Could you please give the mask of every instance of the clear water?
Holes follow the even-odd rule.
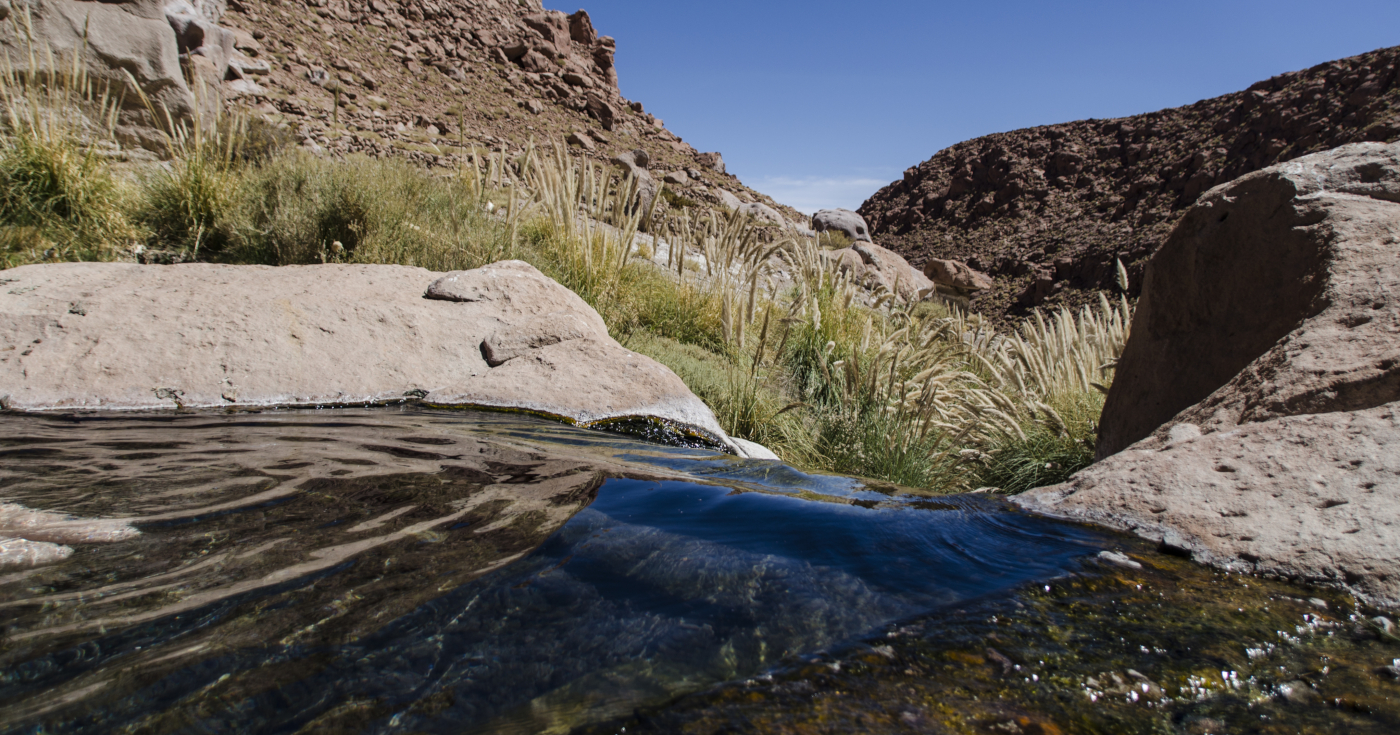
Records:
[[[559,732],[631,713],[716,684],[759,675],[781,662],[848,643],[890,624],[1073,572],[1113,539],[1082,527],[1032,517],[980,496],[927,499],[872,488],[849,478],[810,475],[776,464],[653,445],[512,415],[389,408],[218,415],[0,416],[0,500],[86,517],[124,517],[141,535],[111,544],[76,544],[68,560],[31,569],[0,569],[0,732]]]

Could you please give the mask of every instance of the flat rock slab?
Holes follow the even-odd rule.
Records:
[[[1400,607],[1400,450],[1400,402],[1373,409],[1287,417],[1203,435],[1178,424],[1177,439],[1154,445],[1146,441],[1080,472],[1068,483],[1014,497],[1026,509],[1061,518],[1091,522],[1161,542],[1165,548],[1219,568],[1281,577],[1320,585],[1348,588],[1367,603],[1393,609]]]
[[[679,423],[729,443],[709,408],[669,369],[616,343],[595,311],[578,296],[521,261],[505,261],[474,270],[444,274],[411,267],[381,265],[245,266],[194,264],[165,266],[101,263],[45,264],[0,271],[0,402],[13,411],[106,410],[371,404],[413,397],[435,404],[519,409],[561,417],[583,425],[620,417],[647,416]]]

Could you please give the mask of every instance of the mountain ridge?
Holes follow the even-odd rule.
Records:
[[[1120,118],[1080,120],[981,136],[943,149],[867,199],[858,210],[869,223],[875,241],[921,267],[930,258],[961,260],[993,276],[994,286],[973,299],[973,308],[998,318],[1025,313],[1034,306],[1081,305],[1116,287],[1118,259],[1129,271],[1129,294],[1136,297],[1147,260],[1166,238],[1184,211],[1208,189],[1277,163],[1352,142],[1400,140],[1399,47],[1390,47],[1271,77],[1240,91],[1182,106]]]

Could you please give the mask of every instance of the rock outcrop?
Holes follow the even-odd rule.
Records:
[[[168,266],[86,263],[27,266],[3,272],[0,296],[0,403],[14,411],[91,409],[109,410],[364,404],[418,398],[430,404],[509,408],[557,416],[585,426],[634,417],[661,419],[733,449],[710,410],[668,368],[618,345],[600,318],[581,298],[520,261],[506,261],[474,270],[444,274],[402,266],[338,265],[272,267],[195,264]]]
[[[217,26],[221,6],[211,1],[195,5],[178,0],[168,8],[151,1],[105,3],[73,0],[34,0],[15,8],[28,16],[0,24],[0,50],[18,73],[49,74],[47,52],[52,54],[56,64],[66,64],[78,54],[94,89],[122,102],[116,131],[123,144],[156,148],[160,144],[159,123],[151,118],[143,94],[162,116],[167,110],[175,121],[188,121],[200,108],[210,112],[218,100],[218,86],[233,50],[231,33]],[[198,56],[199,67],[207,69],[204,79],[210,84],[201,98],[194,93],[186,76],[194,70],[191,52]],[[40,68],[29,69],[31,60]]]
[[[649,154],[643,149],[638,149],[631,151],[623,152],[612,158],[611,162],[621,170],[624,175],[629,175],[637,181],[637,206],[643,211],[648,211],[660,190],[660,186],[651,175],[648,169],[650,158]]]
[[[852,241],[871,241],[870,230],[864,218],[855,212],[844,209],[824,209],[815,213],[811,220],[811,228],[818,233],[830,230],[841,232]]]
[[[826,256],[834,261],[838,271],[845,273],[855,282],[871,290],[886,290],[909,302],[922,300],[934,291],[933,282],[897,254],[870,242],[857,241],[849,247],[826,252]]]
[[[1209,431],[1291,415],[1358,410],[1400,399],[1400,212],[1400,144],[1355,144],[1266,169],[1209,192],[1186,216],[1151,263],[1129,341],[1120,360],[1101,423],[1097,454],[1108,456],[1172,422],[1188,422]]]
[[[1113,120],[1085,120],[984,136],[944,149],[871,197],[859,210],[870,224],[875,241],[921,266],[932,258],[958,260],[994,277],[995,286],[974,298],[973,307],[988,315],[1019,313],[1033,306],[1092,302],[1100,290],[1116,290],[1116,260],[1121,259],[1130,273],[1130,295],[1137,295],[1146,260],[1164,242],[1185,211],[1208,189],[1280,162],[1354,142],[1391,142],[1400,138],[1400,46],[1335,61],[1262,81],[1246,90],[1180,107]]]
[[[110,154],[146,161],[165,150],[163,109],[178,123],[214,113],[220,104],[249,120],[253,147],[264,153],[290,143],[315,154],[406,158],[424,166],[456,168],[502,152],[517,155],[533,142],[537,148],[568,139],[587,157],[601,164],[619,153],[644,149],[656,171],[690,171],[686,198],[704,207],[721,208],[721,194],[739,192],[793,219],[799,214],[746,187],[727,171],[719,152],[699,153],[622,91],[615,64],[617,41],[599,33],[584,9],[569,14],[544,8],[539,0],[438,3],[434,0],[315,0],[289,4],[265,0],[0,0],[0,49],[23,74],[30,54],[14,23],[27,10],[38,46],[67,56],[82,49],[84,28],[90,34],[84,63],[99,92],[107,88],[124,103],[115,131],[122,150]],[[151,118],[140,92],[150,99],[159,119]],[[128,70],[138,84],[129,86]]]
[[[992,287],[992,280],[987,275],[973,269],[965,264],[956,261],[931,258],[924,265],[923,273],[935,284],[943,287],[957,294],[966,295]]]
[[[1400,604],[1400,445],[1400,144],[1361,143],[1270,167],[1209,191],[1187,213],[1148,266],[1143,292],[1101,421],[1098,451],[1103,459],[1061,486],[1032,491],[1017,499],[1028,508],[1132,531],[1215,565],[1351,588],[1370,603],[1399,608]]]

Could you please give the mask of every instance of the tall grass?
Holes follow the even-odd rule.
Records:
[[[106,88],[100,89],[88,76],[79,50],[66,59],[55,56],[47,46],[34,40],[28,8],[10,15],[13,34],[21,43],[19,66],[7,55],[0,55],[0,200],[0,264],[4,267],[46,260],[93,260],[113,258],[117,249],[129,243],[138,235],[127,216],[129,193],[111,172],[107,156],[116,146],[111,137],[121,100],[111,98]]]
[[[1035,315],[1012,334],[999,334],[988,322],[953,307],[904,303],[892,293],[879,294],[872,311],[852,298],[852,286],[822,266],[826,261],[813,255],[818,246],[810,242],[792,251],[791,264],[800,281],[792,300],[788,351],[784,356],[797,393],[811,405],[819,455],[831,469],[937,489],[966,490],[989,485],[1011,493],[1061,479],[1088,464],[1103,392],[1126,338],[1131,315],[1126,299],[1115,306],[1102,298],[1098,308]]]

